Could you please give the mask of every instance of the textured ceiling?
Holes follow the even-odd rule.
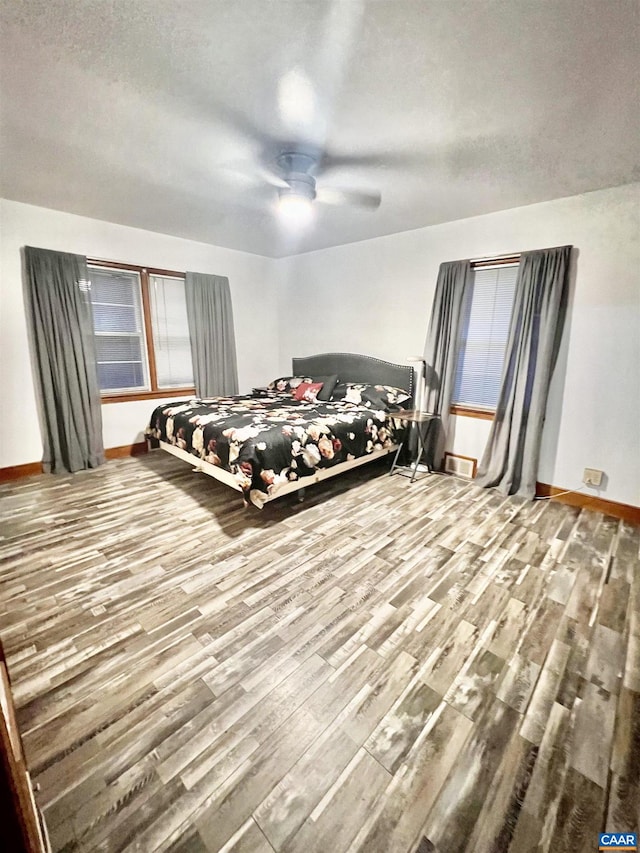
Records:
[[[620,184],[639,179],[639,7],[636,0],[405,0],[222,0],[215,2],[160,0],[1,0],[0,187],[2,197],[275,257],[335,245]],[[306,143],[329,153],[329,166],[317,185],[381,190],[383,204],[375,211],[315,204],[313,221],[303,233],[286,231],[273,209],[277,191],[257,177],[260,166],[293,143]]]

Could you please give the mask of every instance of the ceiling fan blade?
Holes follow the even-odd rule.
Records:
[[[220,165],[215,170],[220,177],[226,182],[230,182],[240,187],[259,187],[265,185],[280,188],[286,188],[290,185],[277,173],[262,164],[248,161],[237,162]]]
[[[389,167],[404,167],[424,164],[424,155],[417,152],[378,151],[359,154],[333,154],[327,151],[322,157],[320,168],[323,173],[333,169],[376,166],[382,168]]]
[[[261,180],[270,185],[279,188],[289,188],[289,183],[284,178],[266,166],[258,164],[254,167],[256,174]]]
[[[316,195],[316,199],[321,202],[329,204],[342,205],[353,205],[372,209],[376,209],[380,206],[381,200],[381,194],[376,191],[365,191],[327,187],[318,189]]]

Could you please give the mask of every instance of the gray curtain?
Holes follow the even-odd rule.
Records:
[[[487,445],[478,470],[477,485],[496,488],[503,494],[517,494],[532,499],[535,493],[540,447],[550,380],[558,350],[566,313],[571,246],[522,253],[518,272],[513,312],[508,338],[500,394]]]
[[[185,280],[186,303],[196,390],[199,397],[227,396],[238,393],[238,383],[235,338],[231,297],[228,278],[219,276],[187,272]]]
[[[29,247],[25,247],[26,284],[35,377],[39,395],[41,421],[43,436],[43,467],[46,472],[72,472],[96,467],[104,462],[100,394],[98,385],[92,315],[86,259],[80,256]]]
[[[455,378],[458,334],[465,294],[470,284],[472,275],[470,260],[444,263],[440,266],[424,354],[426,365],[426,388],[424,409],[440,416],[430,426],[426,450],[427,459],[432,468],[441,469],[449,422],[449,411]]]

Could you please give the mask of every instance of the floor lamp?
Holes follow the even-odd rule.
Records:
[[[425,409],[426,385],[426,361],[422,356],[417,355],[407,357],[407,362],[414,365],[414,372],[417,378],[414,402],[414,407],[416,411],[423,412]],[[417,467],[417,471],[422,473],[431,471],[428,466],[420,463]],[[417,425],[413,424],[414,433],[417,429]]]

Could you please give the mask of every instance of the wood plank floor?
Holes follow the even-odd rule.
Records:
[[[374,465],[313,488],[302,505],[290,496],[259,511],[242,508],[238,495],[159,452],[73,476],[32,478],[1,487],[0,633],[7,651],[25,747],[55,851],[273,852],[362,851],[369,853],[502,853],[594,851],[599,831],[639,830],[640,803],[640,529],[599,514],[550,503],[507,499],[453,478],[433,475],[413,484]]]

